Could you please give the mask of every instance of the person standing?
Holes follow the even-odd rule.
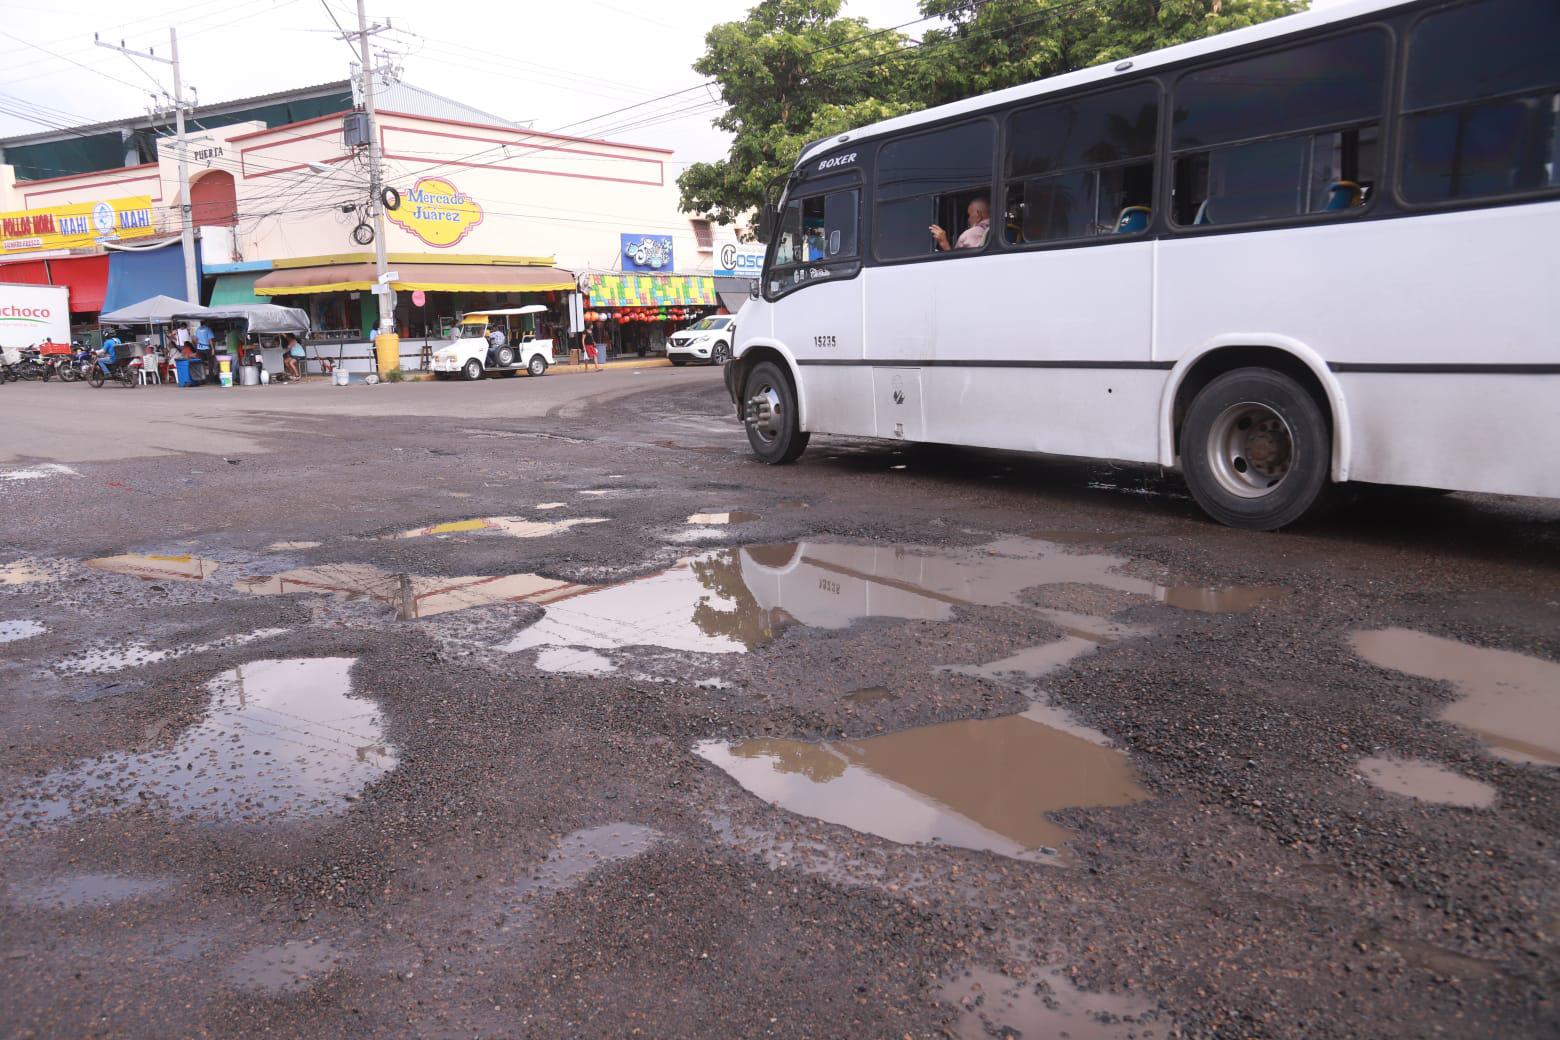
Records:
[[[201,382],[208,382],[214,372],[214,355],[213,348],[214,336],[211,329],[202,321],[198,323],[195,332],[195,350],[203,366]]]
[[[604,370],[598,357],[597,352],[598,348],[589,331],[581,332],[582,339],[581,358],[584,369],[589,371],[591,364],[595,364],[595,371],[600,372]]]

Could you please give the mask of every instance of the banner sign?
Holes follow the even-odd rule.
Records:
[[[623,271],[659,272],[673,270],[673,236],[622,233],[620,237]]]
[[[581,277],[580,286],[590,295],[590,305],[594,307],[639,307],[679,305],[714,306],[717,302],[713,279],[709,276],[656,276],[625,274],[600,274]]]
[[[388,219],[427,244],[439,248],[448,248],[462,241],[484,218],[484,210],[472,197],[459,191],[451,181],[436,177],[420,178],[405,194],[398,209],[385,212]]]
[[[750,279],[757,279],[761,277],[765,251],[763,244],[742,244],[729,242],[721,245],[719,251],[719,264],[714,273],[717,277],[728,277]]]
[[[103,241],[116,241],[150,236],[155,232],[151,196],[138,196],[105,201],[68,204],[33,210],[0,213],[0,255],[39,250],[54,250],[90,246]]]

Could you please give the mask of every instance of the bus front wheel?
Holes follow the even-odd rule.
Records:
[[[1297,521],[1319,504],[1328,488],[1332,436],[1321,407],[1304,386],[1282,372],[1255,367],[1238,369],[1218,376],[1197,394],[1186,414],[1180,444],[1182,468],[1194,499],[1211,517],[1229,526],[1254,530],[1277,530]]]
[[[743,419],[750,446],[759,459],[771,465],[791,463],[800,456],[807,446],[811,435],[800,430],[795,394],[784,372],[773,361],[764,361],[754,366],[746,380],[743,397]]]

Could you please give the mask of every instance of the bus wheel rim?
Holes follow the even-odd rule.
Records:
[[[780,433],[783,420],[783,401],[773,385],[765,384],[748,398],[746,409],[746,420],[750,428],[765,442],[773,441]]]
[[[1292,432],[1283,417],[1267,405],[1251,402],[1242,402],[1226,408],[1211,425],[1207,445],[1207,460],[1211,471],[1221,488],[1238,497],[1252,499],[1271,495],[1283,482],[1292,468],[1295,456]]]

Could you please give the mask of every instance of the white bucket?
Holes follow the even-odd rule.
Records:
[[[349,373],[343,368],[337,368],[333,374],[333,381],[335,386],[348,386],[350,379]]]

